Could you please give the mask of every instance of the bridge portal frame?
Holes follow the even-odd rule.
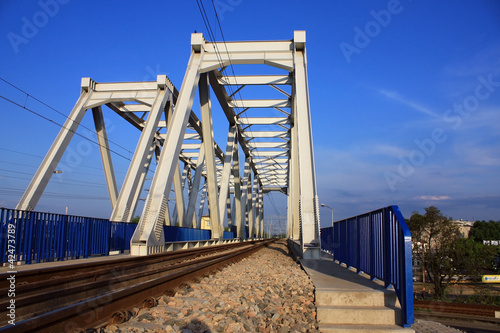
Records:
[[[316,185],[307,73],[307,62],[304,31],[295,31],[293,40],[246,42],[207,42],[199,32],[191,35],[191,55],[179,93],[165,75],[159,75],[156,82],[112,83],[97,83],[89,78],[82,78],[82,91],[80,97],[18,205],[16,209],[33,210],[86,111],[92,109],[113,212],[110,219],[114,221],[131,221],[152,159],[156,154],[157,166],[140,220],[131,241],[131,254],[145,255],[166,250],[161,226],[169,220],[168,201],[172,185],[175,189],[177,218],[182,226],[190,225],[199,227],[195,211],[197,196],[202,177],[206,179],[202,194],[207,194],[213,239],[221,239],[226,219],[237,225],[237,235],[242,237],[244,225],[248,225],[251,237],[263,237],[263,195],[271,190],[288,194],[287,223],[287,236],[299,246],[302,258],[320,258],[319,208]],[[118,194],[101,107],[105,104],[142,132],[120,192]],[[214,94],[229,123],[225,155],[214,141],[211,96],[210,91]],[[226,75],[223,70],[230,65],[267,65],[283,70],[281,75]],[[236,99],[236,94],[247,86],[265,86],[273,88],[286,96],[278,99]],[[276,109],[283,117],[250,117],[254,109]],[[197,91],[199,95],[201,122],[191,110]],[[189,182],[188,204],[184,204],[183,189],[187,178]],[[244,153],[244,174],[240,176],[239,149]],[[187,166],[181,174],[180,160]],[[237,87],[236,92],[228,93],[227,88]],[[291,86],[291,93],[279,86]],[[193,139],[198,140],[198,144],[185,142]],[[264,125],[268,130],[254,130]],[[142,112],[142,117],[135,115]]]

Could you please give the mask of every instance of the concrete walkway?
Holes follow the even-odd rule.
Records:
[[[414,324],[412,326],[416,333],[459,333],[463,331],[461,331],[456,329],[436,322],[418,319],[416,319]]]
[[[325,298],[332,297],[336,298],[335,304],[344,303],[339,306],[349,308],[359,302],[367,303],[374,302],[373,306],[380,305],[380,300],[376,301],[370,300],[373,296],[384,299],[385,306],[391,309],[396,309],[396,315],[400,314],[397,310],[400,306],[393,290],[386,290],[381,281],[371,281],[367,275],[357,273],[333,262],[332,257],[323,252],[321,260],[301,260],[302,265],[315,286],[316,299],[316,303],[325,303]],[[439,323],[425,320],[416,319],[410,330],[397,325],[380,331],[395,332],[404,332],[428,333],[436,332],[451,333],[456,333],[463,332]],[[320,325],[320,331],[329,332],[329,325]],[[354,296],[346,296],[345,291]],[[367,312],[363,312],[363,316],[367,316]]]

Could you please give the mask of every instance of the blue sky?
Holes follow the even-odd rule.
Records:
[[[398,204],[406,218],[413,212],[435,204],[445,215],[460,219],[500,219],[500,3],[496,1],[409,1],[274,1],[216,0],[225,40],[283,40],[293,38],[293,30],[306,30],[309,83],[319,201],[334,208],[336,220],[392,204]],[[97,1],[44,0],[40,1],[0,1],[0,77],[29,93],[31,98],[0,80],[1,95],[51,120],[44,119],[0,98],[0,206],[14,207],[60,128],[56,123],[62,123],[79,96],[81,77],[90,77],[99,82],[155,80],[157,74],[166,74],[180,88],[190,53],[190,34],[195,31],[207,34],[196,1]],[[79,136],[75,136],[59,168],[64,172],[53,177],[37,207],[40,211],[63,212],[67,205],[71,214],[107,217],[111,212],[97,146]],[[108,114],[108,130],[114,151],[120,155],[113,155],[118,183],[122,181],[139,135],[113,114]],[[266,218],[277,215],[270,200],[276,204],[276,209],[282,216],[286,213],[284,197],[276,193],[266,197]],[[210,24],[216,26],[211,1],[204,0]],[[330,210],[321,208],[322,227],[330,223]],[[223,146],[227,129],[224,123],[215,139]],[[82,127],[78,132],[93,139],[96,135]],[[92,118],[89,113],[82,124],[92,129]],[[218,29],[215,38],[222,39]]]

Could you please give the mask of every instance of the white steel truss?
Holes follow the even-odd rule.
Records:
[[[270,191],[279,191],[288,195],[288,237],[299,242],[303,258],[320,258],[319,218],[309,101],[304,31],[295,31],[293,40],[248,42],[207,42],[199,32],[191,36],[191,55],[179,93],[165,75],[159,75],[156,82],[110,83],[97,83],[88,78],[82,79],[82,93],[71,113],[18,205],[16,209],[33,210],[86,111],[92,108],[112,209],[111,220],[129,222],[134,214],[152,159],[156,155],[157,165],[140,220],[131,241],[131,254],[142,255],[164,251],[163,224],[177,221],[180,226],[200,227],[201,211],[197,217],[196,210],[200,190],[202,194],[200,204],[202,209],[207,196],[213,238],[221,239],[226,222],[236,226],[238,238],[244,238],[244,227],[248,225],[250,237],[262,237],[264,233],[263,222],[264,194]],[[142,132],[120,192],[117,189],[101,105],[106,105]],[[214,141],[211,90],[229,123],[225,154]],[[278,69],[282,74],[262,75],[227,75],[226,67],[235,65],[267,65]],[[268,94],[254,98],[241,98],[241,94],[256,88],[279,92],[279,98],[267,98]],[[168,200],[173,186],[176,202],[174,216],[169,215]],[[199,94],[201,122],[192,110],[195,94]],[[242,176],[240,170],[240,164],[245,169]]]

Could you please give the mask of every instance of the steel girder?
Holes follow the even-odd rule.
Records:
[[[162,131],[166,129],[179,93],[165,75],[159,75],[156,82],[98,83],[88,78],[83,78],[81,95],[74,108],[39,168],[16,208],[29,211],[34,209],[42,194],[87,110],[92,109],[96,131],[112,209],[110,220],[130,222],[136,209],[152,159],[155,154],[159,158],[166,136]],[[202,146],[202,131],[201,122],[191,110],[179,158],[185,164],[184,177],[179,176],[176,186],[176,209],[173,220],[181,221],[179,225],[199,227],[199,217],[195,214],[197,196],[185,212],[183,200],[183,190],[189,168],[195,170],[194,183],[190,190],[197,193],[193,188],[200,185],[201,179],[206,173],[204,169],[204,156]],[[111,109],[142,132],[120,192],[117,187],[102,109],[103,104]],[[217,168],[222,170],[222,160],[224,155],[218,145],[214,143],[214,154],[217,160]],[[165,223],[170,224],[171,218],[166,207]],[[187,213],[190,220],[182,217]],[[187,221],[192,221],[190,225]]]
[[[288,194],[287,231],[288,237],[300,243],[304,258],[320,258],[319,220],[309,102],[305,45],[305,31],[295,31],[293,40],[254,42],[206,42],[202,34],[193,34],[191,38],[192,51],[180,92],[178,92],[166,76],[158,76],[157,82],[97,83],[88,78],[82,79],[82,93],[68,119],[18,205],[17,209],[33,209],[41,195],[86,110],[92,108],[113,212],[111,218],[115,221],[130,221],[135,210],[152,158],[156,154],[157,166],[140,221],[131,241],[131,253],[141,255],[158,252],[164,250],[163,224],[171,221],[167,206],[172,185],[175,190],[176,206],[174,219],[182,226],[200,227],[201,214],[206,198],[208,201],[213,238],[221,238],[226,221],[237,226],[238,237],[244,237],[244,226],[248,226],[251,237],[263,237],[263,194],[273,190]],[[108,106],[142,132],[121,190],[117,190],[101,107]],[[210,89],[214,95],[229,123],[225,155],[214,141]],[[228,76],[223,69],[232,65],[267,65],[281,70],[281,74]],[[268,98],[269,94],[242,99],[241,95],[254,87],[269,89],[281,97]],[[191,110],[196,92],[199,92],[201,122]],[[244,173],[240,175],[239,149],[244,153]],[[199,213],[195,213],[199,190],[201,194]],[[200,191],[201,179],[205,182]],[[186,203],[183,196],[188,191]],[[178,164],[184,161],[184,169]]]
[[[191,107],[195,90],[199,89],[201,114],[203,123],[203,143],[205,150],[207,189],[211,224],[214,238],[221,238],[226,216],[231,223],[231,212],[235,210],[236,225],[242,226],[245,219],[251,236],[261,237],[263,233],[263,191],[285,191],[289,196],[288,215],[289,219],[288,236],[300,242],[303,258],[319,258],[320,250],[319,219],[307,78],[307,63],[305,49],[305,31],[296,31],[292,41],[258,42],[206,42],[202,34],[192,34],[192,52],[179,97],[185,104],[177,105],[174,117],[185,118],[177,123],[181,135],[186,122],[186,113]],[[213,92],[229,123],[228,137],[222,172],[217,176],[213,151],[213,131],[210,87]],[[226,75],[224,69],[230,65],[267,65],[284,70],[281,75]],[[260,86],[273,88],[282,94],[282,98],[242,98],[241,94],[250,86]],[[238,143],[245,155],[245,168],[240,191],[238,159],[235,153],[238,149]],[[141,219],[158,222],[162,212],[157,208],[152,214],[147,205]],[[167,138],[168,148],[173,157],[179,153],[179,139],[172,137],[172,146]],[[282,116],[261,116],[255,116],[255,110],[270,110],[276,110]],[[231,185],[234,193],[234,202],[240,202],[240,208],[228,209],[226,215],[224,206],[230,205]],[[163,184],[157,189],[152,189],[148,196],[162,198]],[[151,223],[147,229],[140,229],[143,235],[154,232],[155,226]],[[165,171],[165,180],[174,176]],[[167,180],[165,188],[171,188]],[[236,215],[241,210],[241,218]],[[154,204],[159,207],[160,201]],[[160,168],[160,172],[168,169]]]

